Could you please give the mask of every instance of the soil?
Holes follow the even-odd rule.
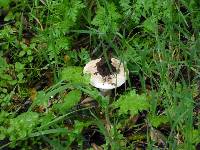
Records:
[[[112,65],[111,60],[110,58],[108,63],[106,62],[105,58],[101,58],[101,60],[96,64],[98,73],[102,76],[104,77],[107,76],[111,75],[117,72],[117,69]],[[110,69],[109,67],[110,64]],[[109,63],[109,65],[107,64]]]
[[[89,127],[83,131],[84,138],[85,140],[84,139],[84,144],[85,148],[87,148],[91,147],[92,143],[94,143],[99,146],[100,146],[106,142],[105,139],[104,135],[102,133],[101,134],[99,130],[100,130],[98,127],[94,126],[91,126]]]

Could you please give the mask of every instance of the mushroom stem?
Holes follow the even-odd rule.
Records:
[[[100,89],[102,88],[99,89],[102,95],[102,96],[106,96],[110,97],[111,95],[111,91],[113,90],[109,89]]]

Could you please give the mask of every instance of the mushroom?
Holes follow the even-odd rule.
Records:
[[[89,74],[91,75],[90,80],[90,84],[100,90],[103,96],[108,96],[111,94],[111,90],[121,86],[121,85],[125,83],[126,79],[126,72],[123,63],[119,60],[115,58],[111,58],[110,61],[110,68],[107,63],[103,58],[99,58],[99,59],[92,60],[86,64],[86,65],[83,70],[84,75],[85,74]]]

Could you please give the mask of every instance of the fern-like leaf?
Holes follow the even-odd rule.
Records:
[[[117,101],[113,103],[114,108],[119,108],[119,113],[120,115],[124,114],[128,114],[130,112],[131,115],[137,115],[139,111],[148,110],[149,106],[149,104],[147,100],[145,95],[139,95],[135,93],[137,92],[133,91],[130,91],[128,94],[124,95],[121,96]]]
[[[61,103],[55,104],[54,107],[56,109],[60,111],[58,112],[64,113],[74,106],[78,103],[81,97],[81,91],[77,90],[72,90],[74,91],[70,91],[67,95],[64,96],[64,101]]]
[[[82,67],[70,66],[65,68],[64,68],[61,73],[61,79],[64,80],[65,80],[71,83],[76,84],[89,84],[89,77],[85,75],[82,74],[82,69],[83,71]]]
[[[96,15],[92,22],[92,24],[98,27],[100,32],[105,33],[112,32],[110,33],[115,33],[118,29],[118,22],[121,16],[116,10],[116,8],[114,4],[112,3],[108,3],[107,8],[100,6],[99,7],[97,10]]]

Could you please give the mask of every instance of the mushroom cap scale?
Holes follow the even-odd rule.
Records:
[[[91,85],[97,88],[104,89],[106,90],[113,89],[120,86],[124,83],[125,83],[126,79],[126,74],[123,63],[120,62],[120,60],[113,58],[111,58],[111,62],[114,67],[116,68],[117,72],[110,75],[104,77],[100,75],[98,71],[97,70],[97,66],[96,64],[102,59],[100,58],[98,59],[92,60],[88,63],[86,65],[84,68],[83,73],[85,74],[89,74],[91,75],[90,82]]]

